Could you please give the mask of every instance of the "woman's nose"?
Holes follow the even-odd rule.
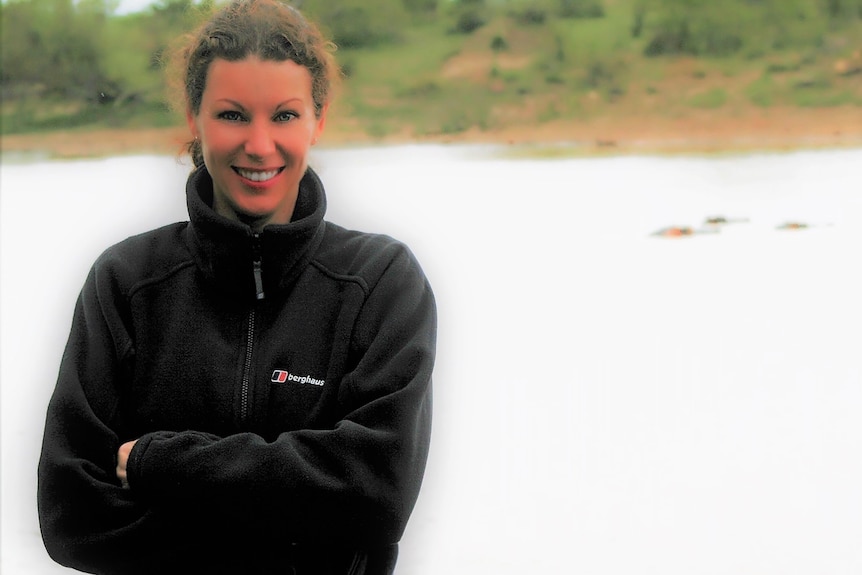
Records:
[[[245,143],[244,151],[250,156],[263,158],[275,151],[275,142],[269,124],[262,122],[250,124],[249,129]]]

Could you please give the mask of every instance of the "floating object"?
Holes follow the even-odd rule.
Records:
[[[809,228],[809,225],[804,223],[798,222],[787,222],[776,227],[776,229],[783,230],[798,230],[805,229]]]
[[[697,229],[687,226],[672,226],[664,228],[650,234],[653,236],[671,238],[676,238],[689,237],[698,234],[712,234],[719,233],[719,230],[715,229]]]
[[[718,226],[727,224],[738,223],[744,223],[750,221],[746,218],[728,218],[724,216],[710,216],[705,219],[704,224],[714,226]]]
[[[721,230],[716,227],[712,227],[696,229],[690,226],[668,226],[650,234],[652,236],[656,236],[662,238],[687,238],[699,234],[718,234]]]
[[[657,231],[652,234],[653,236],[668,237],[681,237],[690,236],[694,234],[694,230],[689,227],[681,227],[674,226],[670,227],[667,227]]]

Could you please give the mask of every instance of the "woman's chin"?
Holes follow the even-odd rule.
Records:
[[[294,205],[285,201],[277,201],[279,198],[266,197],[262,195],[257,197],[232,197],[216,193],[213,206],[215,211],[229,218],[258,228],[268,224],[284,224],[289,222],[293,214]]]
[[[255,229],[261,228],[265,225],[271,223],[279,223],[275,221],[274,213],[270,211],[258,211],[242,210],[244,211],[235,210],[235,213],[239,221]]]
[[[287,223],[289,215],[284,222],[279,221],[279,209],[270,205],[248,204],[232,204],[231,209],[237,220],[253,227],[259,227],[271,223],[275,224],[280,223]]]

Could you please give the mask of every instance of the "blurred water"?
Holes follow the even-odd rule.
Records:
[[[439,298],[440,324],[432,454],[423,492],[402,547],[399,575],[502,573],[845,575],[862,573],[862,422],[862,312],[859,249],[862,244],[862,150],[703,158],[504,159],[492,148],[415,146],[319,151],[313,163],[327,185],[331,221],[359,229],[386,232],[409,243],[421,261]],[[108,245],[131,234],[185,217],[183,182],[188,169],[170,158],[136,157],[90,161],[5,164],[0,169],[0,362],[2,389],[0,571],[5,574],[59,574],[42,550],[35,513],[35,470],[44,417],[77,294],[92,260]],[[650,235],[668,225],[701,228],[711,215],[741,220],[714,232],[674,240]],[[790,232],[777,228],[790,220],[810,225]]]

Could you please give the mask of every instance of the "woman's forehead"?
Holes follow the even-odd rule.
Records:
[[[252,56],[244,59],[233,61],[220,58],[214,59],[209,68],[204,93],[204,98],[243,97],[262,97],[267,98],[275,96],[283,99],[292,98],[312,100],[312,79],[310,71],[305,67],[291,60],[276,61],[265,60]]]

